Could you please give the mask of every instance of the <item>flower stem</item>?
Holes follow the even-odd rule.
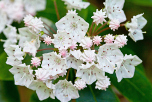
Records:
[[[68,80],[69,74],[70,73],[70,69],[68,69],[67,76],[66,75],[66,80]]]
[[[96,33],[108,23],[109,22],[105,22],[101,27],[97,29],[95,33]]]
[[[43,22],[48,28],[49,26],[50,31],[51,30],[56,34],[57,33],[54,29],[44,22]]]
[[[95,22],[92,22],[89,32],[89,36],[92,35],[92,30],[94,23]]]
[[[54,4],[56,12],[56,14],[59,21],[60,19],[60,18],[57,6],[56,1],[57,0],[54,0]]]
[[[93,37],[96,27],[97,27],[96,23],[95,26],[93,30],[92,35]]]
[[[37,52],[47,50],[54,50],[54,48],[44,48],[46,49],[41,49],[37,50]]]
[[[103,32],[104,31],[108,30],[109,29],[111,28],[109,27],[108,27],[104,29],[93,35],[95,36]]]
[[[50,34],[52,38],[54,38],[53,33],[49,31],[46,27],[44,27]],[[45,34],[46,34],[46,33],[45,32]],[[49,36],[49,35],[48,34],[48,36]]]

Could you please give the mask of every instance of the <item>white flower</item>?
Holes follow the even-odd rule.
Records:
[[[78,46],[76,41],[72,41],[72,43],[70,47],[71,50],[73,50],[77,48],[77,46]]]
[[[13,75],[14,73],[15,85],[19,85],[24,86],[25,85],[27,87],[31,84],[34,79],[33,76],[32,72],[34,71],[30,68],[29,64],[27,67],[25,64],[22,64],[18,65],[12,66],[14,67],[9,70]]]
[[[23,18],[25,13],[24,11],[24,7],[22,3],[22,2],[15,1],[15,2],[8,4],[5,11],[6,11],[8,17],[13,20],[20,22]]]
[[[127,40],[128,42],[127,36],[122,35],[118,35],[115,40],[114,42],[115,44],[116,42],[121,49],[124,45],[127,45]]]
[[[51,44],[53,40],[52,41],[51,37],[47,36],[47,38],[46,36],[43,42],[45,42],[45,44],[50,45],[51,45]]]
[[[69,54],[68,53],[66,49],[61,49],[63,50],[59,50],[59,53],[63,58],[68,57]]]
[[[41,62],[40,58],[36,57],[34,57],[33,59],[32,57],[31,64],[37,68],[39,65],[40,67]]]
[[[2,32],[5,27],[5,26],[7,23],[7,16],[4,12],[0,11],[0,23],[1,21],[0,26],[0,34]]]
[[[112,19],[109,24],[109,26],[111,29],[111,30],[115,31],[117,28],[117,31],[120,26],[120,23],[118,19]]]
[[[102,10],[102,8],[99,12],[97,8],[96,11],[97,12],[93,12],[94,16],[90,17],[94,20],[92,21],[95,22],[98,26],[99,22],[100,24],[104,24],[102,23],[107,21],[104,19],[107,18],[106,13],[107,12],[103,12]]]
[[[125,55],[123,59],[123,61],[120,67],[120,69],[119,67],[116,71],[116,75],[119,83],[123,78],[132,78],[134,75],[135,70],[135,66],[136,66],[141,63],[142,63],[142,60],[140,59],[135,55],[134,56],[130,55]]]
[[[97,47],[100,43],[101,41],[102,43],[102,39],[101,36],[94,36],[93,41],[93,43],[97,45]]]
[[[87,88],[86,83],[84,80],[80,79],[78,79],[77,81],[76,79],[74,86],[79,90],[81,90],[85,88],[86,86]]]
[[[74,56],[70,55],[70,56],[66,58],[66,62],[69,69],[70,68],[78,69],[78,67],[84,62],[80,60],[75,58]]]
[[[10,39],[12,43],[17,43],[17,29],[14,27],[10,25],[7,25],[7,28],[4,29],[3,32],[7,38],[8,39]]]
[[[23,2],[25,6],[26,11],[30,11],[28,10],[33,9],[36,11],[40,11],[45,10],[46,6],[46,0],[23,0]],[[29,8],[31,9],[28,9]]]
[[[32,18],[33,19],[35,18],[29,14],[30,15],[26,15],[23,20],[25,24],[25,26],[29,26],[31,22]]]
[[[61,49],[59,50],[66,49],[71,46],[72,40],[69,34],[70,33],[68,33],[65,31],[59,31],[58,29],[57,34],[54,34],[54,41],[53,42],[55,47]]]
[[[11,56],[21,61],[22,59],[23,61],[24,52],[22,52],[20,47],[17,45],[10,45],[10,46],[4,49],[8,56]]]
[[[34,71],[37,72],[35,74],[37,79],[42,81],[46,81],[46,80],[50,79],[50,74],[49,70],[41,69],[43,68],[37,68],[39,69]]]
[[[63,72],[67,69],[69,68],[67,66],[64,58],[60,58],[62,57],[59,55],[58,56],[56,52],[50,52],[52,53],[47,53],[43,54],[42,68],[50,71],[50,75],[54,76]]]
[[[98,62],[101,68],[103,68],[103,71],[107,72],[111,74],[113,73],[116,65],[117,65],[118,69],[119,68],[122,62],[123,56],[122,52],[118,49],[118,45],[116,44],[104,44],[103,46],[99,46],[101,47],[99,48],[97,56]]]
[[[67,102],[71,100],[71,99],[75,99],[79,97],[78,91],[73,85],[70,80],[70,82],[69,82],[66,80],[60,80],[56,85],[55,87],[56,91],[55,90],[55,95],[57,98],[58,99],[62,102]]]
[[[83,60],[85,62],[92,62],[96,60],[95,58],[96,58],[95,50],[84,50],[84,51],[81,56],[80,59],[81,60]]]
[[[80,49],[78,50],[70,51],[70,52],[76,59],[80,59],[82,53],[81,53]]]
[[[106,0],[104,3],[105,7],[104,12],[105,10],[108,17],[110,20],[114,19],[118,19],[120,23],[125,21],[126,19],[126,17],[123,10],[122,10],[125,0]]]
[[[101,70],[99,65],[94,63],[93,61],[91,64],[87,63],[86,65],[82,64],[78,69],[76,75],[76,77],[79,77],[83,79],[86,83],[90,85],[91,84],[97,80],[98,79],[103,79],[105,75],[105,73],[102,69]]]
[[[133,16],[132,20],[131,18],[131,23],[126,23],[126,27],[129,28],[129,34],[128,35],[136,42],[138,40],[143,40],[143,33],[141,29],[146,25],[147,21],[143,16],[143,14],[138,14],[140,15]]]
[[[57,75],[64,77],[66,75],[67,71],[65,69],[65,71]]]
[[[85,9],[91,4],[88,2],[84,2],[81,0],[61,0],[64,1],[67,6],[67,9],[75,9],[82,10],[80,9]]]
[[[34,39],[29,42],[26,41],[23,48],[23,52],[26,52],[32,54],[32,55],[34,58],[37,52],[36,44],[36,40]]]
[[[67,15],[62,18],[55,24],[58,30],[64,30],[68,33],[70,34],[71,38],[75,40],[76,42],[80,42],[82,38],[84,38],[85,35],[89,27],[89,24],[82,18],[76,14],[70,13],[72,14],[68,13]]]
[[[49,97],[53,99],[55,99],[55,85],[53,85],[51,81],[46,81],[48,82],[44,83],[41,81],[33,81],[29,87],[27,87],[33,90],[36,90],[36,92],[38,96],[39,100],[41,100],[41,101],[48,98]]]
[[[86,37],[86,36],[81,40],[80,45],[81,46],[85,49],[89,49],[93,44],[91,39],[89,38],[91,37]]]
[[[23,61],[19,60],[13,56],[11,56],[7,57],[6,65],[7,64],[13,66],[21,64],[22,62]]]
[[[28,42],[31,41],[33,39],[37,39],[38,37],[35,33],[31,33],[28,29],[27,27],[22,27],[24,28],[19,28],[19,36],[20,34],[19,41],[19,46],[24,47],[24,44],[27,40]]]
[[[29,26],[28,25],[29,30],[33,33],[37,33],[38,34],[41,30],[42,32],[42,28],[45,27],[43,25],[43,21],[42,23],[41,18],[39,18],[35,17],[35,18],[31,20]]]
[[[106,92],[106,87],[107,89],[109,85],[111,85],[109,80],[111,79],[106,76],[104,77],[106,78],[98,80],[96,83],[96,84],[95,88],[101,90],[105,90]]]
[[[113,43],[114,39],[114,36],[111,34],[109,34],[104,37],[104,42],[109,43]]]

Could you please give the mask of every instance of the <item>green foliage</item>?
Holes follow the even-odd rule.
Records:
[[[0,102],[19,102],[20,98],[19,97],[18,91],[16,86],[15,86],[13,81],[0,81]]]
[[[121,93],[129,100],[133,102],[152,102],[152,91],[149,90],[152,90],[152,86],[151,84],[145,75],[140,69],[139,71],[139,66],[137,66],[135,72],[134,77],[130,79],[126,78],[122,79],[122,81],[118,83],[117,80],[116,76],[115,74],[109,75],[108,75],[110,78],[111,82],[120,92]]]
[[[119,102],[119,100],[117,96],[113,92],[111,89],[112,88],[108,88],[106,91],[102,90],[95,89],[95,85],[91,85],[93,86],[88,86],[88,87],[84,89],[79,92],[80,97],[75,101],[78,102],[86,102],[84,101],[89,102]]]
[[[12,67],[6,64],[7,56],[5,52],[4,51],[1,55],[0,53],[0,80],[13,80],[13,76],[9,71],[9,69]]]

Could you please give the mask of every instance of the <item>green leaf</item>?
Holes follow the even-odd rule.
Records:
[[[111,89],[112,88],[108,88],[106,91],[102,90],[95,89],[95,86],[94,88],[95,85],[91,85],[94,87],[88,86],[88,87],[84,89],[79,92],[80,98],[77,99],[76,102],[86,102],[84,101],[89,102],[97,102],[95,101],[100,102],[119,102],[119,100],[117,96],[115,95]]]
[[[131,2],[138,5],[145,6],[152,6],[152,0],[127,0],[127,2]]]
[[[9,70],[11,67],[11,66],[6,64],[7,56],[5,52],[4,51],[1,55],[0,53],[0,64],[1,62],[0,67],[0,80],[13,80],[13,76],[9,71]]]
[[[0,102],[20,102],[19,95],[18,91],[16,86],[15,86],[13,81],[0,81]]]
[[[134,77],[130,79],[128,78],[126,78],[122,79],[122,81],[118,83],[117,80],[116,76],[115,74],[111,75],[107,75],[110,77],[111,82],[120,92],[121,93],[130,101],[135,102],[152,102],[152,96],[151,98],[152,94],[152,86],[151,84],[145,75],[145,74],[138,68],[142,66],[137,66],[135,70],[135,72]]]

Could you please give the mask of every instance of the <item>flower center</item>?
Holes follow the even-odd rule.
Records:
[[[70,27],[72,27],[70,28],[75,30],[77,28],[77,24],[74,22],[72,22]]]
[[[60,65],[61,64],[61,60],[58,58],[55,59],[56,64]]]

